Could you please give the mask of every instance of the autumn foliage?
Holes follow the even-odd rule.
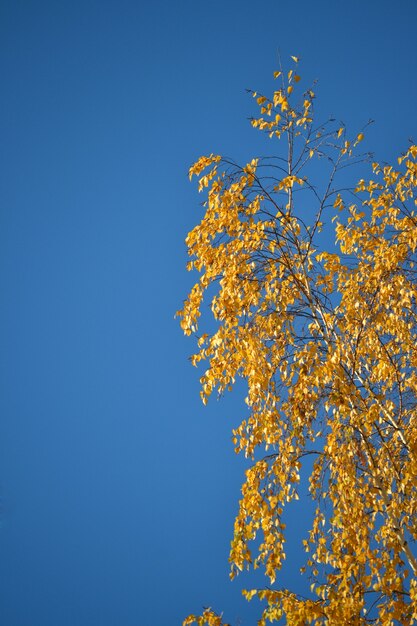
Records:
[[[368,164],[360,151],[363,131],[350,138],[345,128],[333,121],[318,125],[314,118],[314,92],[302,90],[296,57],[289,73],[275,72],[276,91],[269,97],[252,92],[260,111],[251,124],[275,141],[277,156],[253,159],[244,166],[217,155],[201,157],[189,171],[199,179],[199,188],[206,196],[204,217],[185,239],[191,259],[187,267],[200,273],[179,315],[185,335],[196,334],[199,351],[191,358],[194,365],[206,362],[207,368],[201,379],[203,403],[214,392],[221,394],[242,377],[247,383],[246,416],[233,434],[236,451],[253,460],[244,481],[230,552],[231,576],[248,567],[263,567],[268,582],[264,589],[245,591],[248,600],[256,596],[264,602],[259,624],[278,621],[291,625],[316,624],[417,624],[417,563],[415,544],[417,537],[417,235],[417,146],[411,145],[393,165]],[[311,595],[303,598],[293,590],[284,588],[279,572],[285,557],[285,526],[281,518],[286,504],[299,498],[299,481],[306,481],[315,509],[309,534],[300,540],[307,556],[301,574],[309,578]],[[202,616],[189,616],[183,624],[221,626],[221,617],[207,608]],[[356,164],[368,171],[367,177],[349,186],[347,165]],[[201,314],[212,310],[211,332],[200,334],[198,328]]]

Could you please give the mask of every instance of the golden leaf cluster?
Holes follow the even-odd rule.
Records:
[[[348,162],[364,163],[364,155],[356,155],[355,148],[365,138],[362,131],[349,141],[344,127],[331,122],[315,126],[312,90],[298,95],[300,76],[292,71],[274,73],[283,84],[270,98],[254,93],[261,115],[252,120],[253,126],[285,142],[284,157],[256,158],[242,165],[216,155],[201,157],[189,172],[199,177],[199,189],[207,194],[205,215],[188,236],[189,268],[199,271],[199,277],[179,314],[185,334],[197,334],[199,351],[191,357],[193,365],[208,364],[201,378],[201,397],[205,404],[212,392],[225,393],[240,378],[247,382],[247,414],[232,434],[236,451],[253,460],[245,478],[230,551],[231,577],[249,567],[262,567],[269,581],[269,588],[244,592],[248,599],[256,596],[266,605],[259,625],[283,619],[287,624],[379,624],[383,626],[417,623],[417,563],[415,547],[417,536],[417,215],[417,146],[411,146],[398,160],[397,166],[373,164],[370,179],[361,179],[352,189],[337,187],[338,176]],[[302,539],[306,557],[303,573],[310,578],[310,598],[288,591],[279,575],[285,556],[285,526],[282,515],[287,504],[299,498],[299,485],[304,480],[315,507],[308,536]],[[207,609],[201,617],[191,616],[183,622],[221,626],[221,618]],[[201,335],[199,329],[204,295],[215,319]],[[311,161],[320,159],[323,170],[317,183]],[[325,238],[333,227],[334,241]]]

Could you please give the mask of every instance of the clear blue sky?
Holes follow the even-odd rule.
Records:
[[[188,165],[202,153],[215,152],[248,159],[262,152],[260,138],[246,121],[254,107],[244,88],[270,90],[278,56],[300,55],[303,80],[319,79],[318,102],[323,115],[333,114],[355,130],[371,117],[377,121],[367,133],[366,146],[381,160],[394,158],[417,133],[416,43],[417,3],[413,0],[352,2],[312,1],[255,3],[244,0],[158,2],[78,0],[57,2],[12,0],[0,4],[0,294],[0,623],[6,626],[175,626],[190,612],[210,604],[237,626],[253,626],[259,613],[255,600],[249,605],[241,598],[240,587],[252,584],[246,577],[229,582],[227,556],[245,463],[233,454],[230,431],[245,411],[237,394],[203,408],[198,397],[198,372],[186,361],[194,345],[183,337],[174,315],[193,280],[185,271],[185,234],[199,218],[199,197],[187,177]],[[303,509],[297,509],[289,521],[294,538],[303,526]],[[282,584],[298,585],[290,563]],[[295,550],[289,560],[300,558]]]

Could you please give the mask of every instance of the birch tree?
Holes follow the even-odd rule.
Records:
[[[417,282],[416,277],[417,219],[416,214],[417,146],[411,144],[393,165],[366,162],[361,153],[364,130],[350,137],[345,127],[333,121],[317,124],[314,114],[315,95],[311,89],[303,91],[296,56],[291,70],[274,74],[276,87],[271,96],[251,92],[259,110],[251,125],[270,138],[277,156],[254,158],[244,165],[219,155],[202,156],[189,170],[206,198],[202,220],[188,235],[189,269],[200,273],[179,314],[183,333],[197,336],[198,351],[191,358],[193,365],[207,364],[201,379],[201,398],[205,404],[211,394],[231,390],[238,377],[247,381],[246,407],[242,407],[243,421],[233,432],[234,449],[251,460],[242,489],[230,552],[231,578],[246,568],[262,568],[266,577],[265,588],[243,591],[249,600],[256,596],[263,601],[259,623],[354,625],[371,624],[417,624],[417,562],[415,544],[417,536]],[[287,503],[300,499],[300,481],[304,481],[315,507],[308,536],[299,539],[305,552],[305,564],[300,574],[309,578],[310,594],[306,598],[285,586],[279,575],[285,556],[286,532],[282,517]],[[202,615],[186,617],[184,624],[220,626],[223,618],[208,608]],[[357,164],[366,176],[350,186],[346,182],[350,165]],[[198,325],[212,328],[202,333]],[[215,320],[206,324],[207,314]]]

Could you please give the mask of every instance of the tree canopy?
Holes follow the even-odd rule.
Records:
[[[364,129],[350,137],[346,128],[333,120],[318,124],[314,115],[315,92],[302,89],[296,56],[291,70],[275,72],[276,88],[271,97],[251,91],[260,111],[251,121],[254,127],[276,141],[277,156],[258,157],[243,165],[219,155],[202,156],[190,169],[190,177],[199,177],[199,190],[206,195],[205,214],[186,239],[190,260],[187,268],[200,274],[179,314],[184,334],[197,336],[198,350],[192,357],[192,364],[208,363],[201,379],[201,396],[204,404],[212,393],[230,390],[239,377],[247,382],[247,414],[232,436],[236,451],[252,460],[242,490],[230,551],[231,578],[247,567],[264,568],[266,588],[243,591],[248,599],[258,596],[265,604],[258,624],[283,620],[286,624],[409,624],[417,622],[417,561],[414,543],[417,537],[417,256],[417,145],[410,145],[394,164],[370,163],[361,151]],[[302,575],[310,577],[310,594],[307,598],[284,586],[279,574],[285,556],[285,525],[282,518],[286,504],[300,497],[299,486],[302,480],[308,481],[309,498],[314,502],[310,533],[301,539],[306,555]],[[201,616],[190,615],[183,624],[221,626],[223,618],[208,608]],[[349,166],[357,164],[365,177],[349,184]],[[206,332],[199,331],[211,309],[213,319]],[[210,306],[203,307],[204,295]]]

